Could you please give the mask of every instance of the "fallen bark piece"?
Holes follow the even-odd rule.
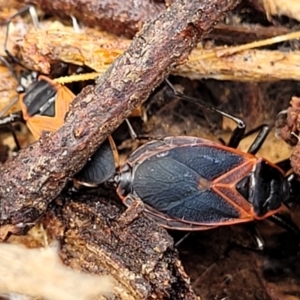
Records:
[[[135,108],[145,101],[154,88],[158,86],[174,67],[185,60],[194,46],[217,22],[223,16],[224,12],[234,7],[240,1],[236,0],[193,1],[188,0],[176,2],[156,19],[145,25],[142,30],[134,39],[128,50],[118,58],[105,74],[96,80],[96,85],[86,87],[74,100],[67,115],[64,126],[55,133],[45,135],[37,142],[19,153],[17,157],[0,166],[0,225],[13,224],[20,226],[33,222],[46,210],[47,206],[62,190],[70,177],[80,170],[108,134],[112,133],[131,112]]]
[[[88,300],[100,295],[109,295],[112,289],[112,278],[105,276],[94,276],[73,271],[65,267],[60,260],[57,252],[55,248],[39,249],[28,249],[19,245],[1,243],[0,248],[1,263],[0,266],[0,294],[6,294],[15,293],[33,297],[40,297],[44,299],[68,300],[75,299]]]
[[[271,81],[291,79],[298,80],[300,77],[300,67],[298,63],[300,56],[300,51],[289,51],[287,52],[275,50],[271,51],[254,49],[246,50],[231,54],[230,51],[237,47],[217,47],[209,49],[205,49],[200,45],[192,51],[187,61],[172,71],[172,74],[195,79],[211,78],[219,80],[252,81],[260,82],[265,81]],[[107,70],[115,58],[122,54],[130,46],[130,40],[101,32],[96,35],[92,35],[84,33],[75,33],[71,31],[51,30],[30,30],[22,42],[22,56],[26,65],[30,68],[49,75],[51,68],[51,64],[61,61],[78,65],[84,65],[89,67],[102,74]],[[223,51],[222,56],[218,55],[219,51]],[[274,37],[275,42],[278,37]]]
[[[104,73],[117,57],[123,53],[130,47],[131,40],[101,31],[91,33],[88,31],[77,33],[66,29],[31,29],[24,37],[20,45],[22,58],[24,63],[29,69],[38,71],[44,74],[49,74],[51,70],[51,64],[58,61],[80,65],[85,65],[100,73]]]
[[[295,96],[291,99],[290,103],[290,107],[283,111],[278,114],[275,125],[276,131],[276,135],[292,146],[296,145],[298,141],[296,137],[291,134],[294,133],[295,135],[299,134],[300,128],[300,124],[299,120],[300,114],[300,98]]]
[[[66,203],[59,214],[61,221],[65,226],[64,238],[59,237],[62,241],[61,256],[65,264],[75,269],[93,274],[102,275],[110,274],[115,280],[113,291],[114,299],[126,300],[143,299],[153,299],[194,300],[199,299],[192,290],[188,277],[184,271],[178,258],[178,254],[174,247],[172,239],[167,232],[144,214],[142,202],[138,202],[122,214],[121,213],[125,209],[120,202],[116,202],[117,206],[108,199],[100,197],[96,194],[83,195],[76,195],[64,199],[60,197],[61,203]],[[43,224],[47,228],[47,223]]]
[[[300,175],[300,142],[299,144],[300,139],[299,135],[300,129],[300,97],[293,96],[290,102],[290,107],[280,113],[277,118],[275,126],[276,128],[276,135],[283,139],[286,142],[294,147],[293,152],[291,156],[291,163],[293,170],[296,174]]]

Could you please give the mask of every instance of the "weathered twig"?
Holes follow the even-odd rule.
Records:
[[[226,44],[232,45],[248,43],[254,41],[269,38],[288,33],[290,30],[284,27],[277,27],[273,26],[265,27],[258,24],[253,25],[245,23],[239,24],[227,24],[219,23],[211,32],[207,37],[208,38],[220,42],[220,41]]]
[[[69,18],[73,15],[84,24],[91,27],[98,27],[103,30],[118,34],[122,34],[128,37],[133,37],[135,33],[141,29],[142,24],[146,21],[155,17],[164,10],[168,1],[165,1],[133,0],[122,2],[115,0],[106,1],[100,0],[78,0],[74,1],[62,0],[26,0],[26,2],[36,5],[44,11],[61,18]],[[267,16],[276,15],[286,15],[295,19],[299,20],[299,6],[298,1],[292,0],[288,1],[280,0],[253,0],[256,7],[265,12]]]
[[[90,27],[98,27],[101,29],[120,35],[124,35],[128,37],[133,37],[141,28],[146,21],[156,17],[165,10],[166,4],[162,2],[158,2],[146,0],[109,1],[97,0],[77,0],[73,1],[59,0],[50,1],[40,0],[27,0],[26,2],[36,5],[44,11],[61,18],[70,18],[71,15],[78,19],[84,24]]]
[[[49,202],[57,196],[66,184],[67,180],[83,167],[89,156],[96,150],[98,146],[122,121],[136,107],[146,100],[153,89],[161,83],[173,67],[185,60],[191,50],[203,35],[207,33],[224,13],[240,1],[236,0],[193,1],[188,0],[176,2],[164,13],[144,26],[142,31],[136,36],[128,50],[118,58],[105,74],[96,81],[95,87],[90,86],[85,88],[75,99],[66,118],[64,126],[54,134],[46,134],[39,141],[20,153],[15,159],[7,162],[0,170],[0,225],[25,223],[34,221],[44,212]]]

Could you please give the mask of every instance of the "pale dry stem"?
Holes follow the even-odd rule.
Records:
[[[107,294],[112,290],[111,279],[107,276],[99,277],[81,273],[69,269],[63,265],[59,259],[57,252],[54,248],[36,249],[28,249],[20,245],[8,244],[0,244],[0,255],[1,259],[0,270],[0,294],[5,294],[14,293],[26,295],[32,297],[40,297],[44,299],[66,300],[79,299],[92,299],[99,295]]]

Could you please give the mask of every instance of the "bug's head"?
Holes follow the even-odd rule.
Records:
[[[299,177],[293,173],[287,177],[288,185],[289,183],[290,196],[285,203],[287,207],[292,208],[295,204],[299,204],[300,202],[300,184]]]
[[[17,92],[20,94],[25,93],[30,86],[35,82],[37,81],[38,77],[38,73],[33,71],[27,72],[29,71],[22,71],[19,78],[19,84],[17,88]]]

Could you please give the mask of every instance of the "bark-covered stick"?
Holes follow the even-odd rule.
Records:
[[[52,0],[26,0],[25,2],[37,6],[44,11],[60,18],[70,19],[70,16],[73,16],[84,24],[90,27],[96,27],[118,35],[123,35],[132,38],[141,28],[145,22],[154,18],[166,9],[166,3],[146,0],[128,0],[124,1],[114,0]]]
[[[33,222],[44,212],[49,202],[57,196],[65,185],[68,179],[80,169],[102,141],[130,114],[131,110],[145,101],[154,88],[158,86],[169,73],[171,69],[185,60],[192,49],[201,38],[212,28],[225,12],[234,7],[240,1],[236,0],[216,0],[196,1],[187,0],[176,2],[165,12],[156,19],[145,25],[140,33],[136,36],[128,50],[120,56],[104,75],[97,80],[95,86],[86,87],[75,99],[66,118],[64,126],[57,133],[44,135],[39,141],[23,151],[13,160],[7,162],[0,170],[0,225]]]

